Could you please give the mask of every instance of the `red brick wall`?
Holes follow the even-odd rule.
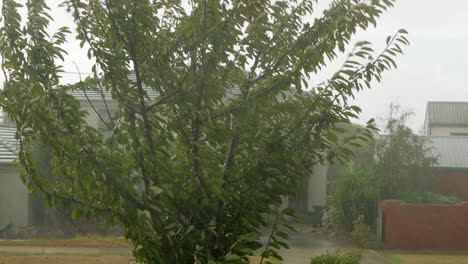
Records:
[[[388,201],[382,201],[381,204],[384,220],[383,232],[384,242],[387,246],[398,248],[451,248],[458,249],[463,248],[468,249],[468,203],[462,203],[454,205],[435,205],[401,204],[400,202]]]
[[[439,172],[437,175],[436,181],[432,189],[433,192],[444,195],[455,196],[462,201],[468,201],[468,172]]]

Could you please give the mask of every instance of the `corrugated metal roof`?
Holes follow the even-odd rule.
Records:
[[[91,100],[89,101],[103,101],[103,96],[105,101],[109,101],[113,100],[110,91],[103,91],[103,93],[91,90],[87,91],[77,90],[72,90],[67,93],[73,96],[78,100],[83,101]],[[294,98],[298,92],[292,89],[290,91],[286,91],[276,96],[276,100],[282,101],[289,98]],[[153,99],[160,95],[150,87],[144,85],[143,87],[147,94],[150,99]],[[240,95],[241,92],[238,86],[228,90],[227,92],[232,95]],[[131,82],[136,82],[136,76],[133,72],[127,76]]]
[[[15,138],[16,130],[16,128],[12,127],[8,127],[0,126],[0,163],[11,163],[16,159],[18,158],[18,142]]]
[[[468,126],[468,102],[428,102],[426,112],[426,126],[429,127],[436,125],[443,126]]]
[[[103,101],[104,96],[104,100],[108,101],[112,100],[112,96],[110,91],[103,91],[103,93],[96,91],[88,90],[90,91],[74,90],[67,93],[73,96],[78,100],[83,101],[88,101],[87,97],[88,97],[90,101]],[[149,87],[145,85],[143,87],[150,99],[153,99],[159,95],[159,93],[158,93]],[[136,74],[132,73],[128,75],[128,79],[133,82],[136,82]]]
[[[437,166],[447,168],[468,168],[468,137],[441,136],[429,136],[428,138],[431,143],[432,147],[433,154],[438,155],[438,162]]]

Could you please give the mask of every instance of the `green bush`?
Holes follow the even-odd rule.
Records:
[[[380,241],[377,241],[377,238],[374,232],[372,232],[370,226],[364,222],[364,218],[361,214],[354,222],[353,226],[353,230],[350,234],[352,239],[355,243],[361,247],[366,248],[376,249],[380,249],[384,246],[383,245]]]
[[[322,225],[322,220],[324,213],[325,209],[322,207],[318,207],[317,205],[314,209],[314,212],[309,212],[305,215],[298,216],[297,219],[298,222],[304,224],[312,225],[314,227],[321,227]]]
[[[412,192],[414,193],[409,193],[402,196],[402,200],[407,203],[424,204],[457,204],[459,201],[456,197],[452,196],[448,196],[437,194],[430,192]]]
[[[315,257],[314,256],[311,260],[311,264],[359,264],[362,259],[362,254],[359,252],[343,253],[339,251],[337,251],[333,253],[328,253]]]
[[[323,213],[322,221],[322,229],[327,232],[343,232],[343,218],[344,218],[341,211],[333,207],[332,207]]]
[[[354,222],[360,215],[364,215],[364,220],[366,224],[371,225],[376,212],[378,197],[378,187],[374,180],[372,173],[370,171],[360,170],[348,170],[344,175],[338,178],[334,195],[332,199],[333,206],[342,214],[342,219],[343,229],[348,232],[352,231]]]

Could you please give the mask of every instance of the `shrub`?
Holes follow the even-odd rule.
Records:
[[[299,216],[297,217],[297,221],[300,223],[307,224],[311,225],[316,228],[322,226],[322,221],[325,209],[323,207],[315,206],[313,212],[309,212],[305,215]]]
[[[333,204],[341,213],[343,217],[342,225],[345,231],[350,232],[352,231],[354,221],[361,215],[363,215],[365,223],[369,225],[371,224],[376,211],[378,196],[378,185],[373,181],[372,172],[363,170],[348,170],[344,175],[338,178],[335,193],[332,199]]]
[[[323,213],[322,222],[322,229],[327,232],[342,232],[343,230],[343,216],[341,211],[333,207],[332,207]]]
[[[364,217],[361,215],[354,221],[353,226],[353,230],[350,234],[352,239],[355,243],[361,247],[366,248],[378,249],[382,248],[382,246],[381,242],[377,241],[376,235],[371,230],[370,226],[365,223],[364,221]]]
[[[459,201],[456,197],[452,196],[448,196],[437,194],[430,192],[412,192],[414,193],[409,193],[404,195],[402,200],[407,203],[424,204],[457,204]]]
[[[333,253],[326,252],[328,253],[315,257],[314,256],[311,260],[311,264],[359,264],[362,259],[362,254],[359,252],[343,253],[339,251],[337,251]]]

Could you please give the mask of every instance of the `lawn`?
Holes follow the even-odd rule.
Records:
[[[103,236],[91,235],[86,236],[78,236],[74,238],[70,239],[28,239],[24,240],[0,239],[0,245],[17,245],[40,246],[45,246],[68,247],[82,247],[105,248],[126,248],[131,247],[130,243],[122,237]]]
[[[123,264],[136,263],[134,259],[131,255],[121,254],[110,255],[102,254],[41,254],[29,254],[7,253],[0,253],[0,264],[40,264],[49,263],[72,264]],[[260,258],[258,257],[253,257],[251,264],[259,264]],[[273,261],[274,264],[278,264],[282,262],[277,262]]]
[[[424,255],[402,254],[382,254],[383,257],[395,264],[468,264],[468,256],[460,255]]]
[[[0,264],[40,264],[49,263],[72,264],[124,264],[135,263],[132,256],[123,254],[119,255],[99,255],[55,254],[29,254],[7,253],[0,253]]]

